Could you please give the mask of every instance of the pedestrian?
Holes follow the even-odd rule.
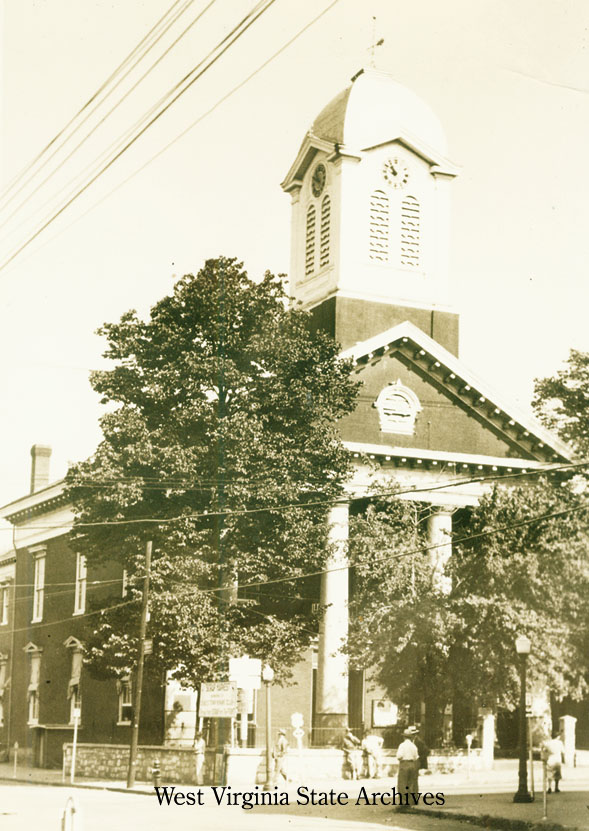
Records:
[[[348,727],[345,735],[342,746],[344,754],[344,770],[350,773],[350,779],[358,779],[360,774],[361,756],[361,742]]]
[[[418,771],[427,770],[428,766],[428,758],[429,750],[422,738],[420,725],[416,725],[417,732],[415,735],[413,740],[418,750]]]
[[[273,753],[275,765],[275,773],[276,779],[280,774],[287,783],[289,780],[286,765],[286,758],[289,746],[286,736],[286,731],[283,729],[279,729],[277,742],[276,742]]]
[[[397,788],[397,792],[403,796],[410,793],[418,793],[418,764],[419,756],[418,749],[414,741],[414,738],[418,732],[416,726],[410,726],[403,732],[404,740],[399,746],[397,753],[398,767]],[[402,804],[400,809],[407,807]]]
[[[368,778],[377,778],[379,774],[380,768],[381,752],[383,744],[383,739],[379,734],[366,730],[361,744],[366,774]]]
[[[195,735],[194,745],[195,761],[195,776],[197,785],[204,785],[203,778],[206,744],[202,732],[198,731]]]
[[[564,761],[565,747],[559,732],[555,732],[553,738],[546,742],[545,746],[548,753],[547,765],[548,785],[548,793],[552,793],[551,783],[554,782],[554,793],[560,793],[559,783],[562,778],[562,765]]]

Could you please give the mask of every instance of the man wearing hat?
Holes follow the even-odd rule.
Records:
[[[280,775],[285,781],[289,781],[286,769],[286,757],[289,745],[286,736],[286,731],[283,729],[278,729],[278,738],[274,748],[273,754],[275,762],[275,773],[276,779]]]
[[[418,731],[415,726],[410,726],[403,732],[404,740],[399,746],[397,753],[397,759],[399,764],[397,782],[397,792],[403,795],[410,793],[418,793],[418,749],[413,739],[417,735]]]
[[[360,741],[348,727],[344,738],[342,746],[344,754],[344,766],[350,774],[350,778],[355,780],[359,778],[361,757],[360,747],[361,745]]]

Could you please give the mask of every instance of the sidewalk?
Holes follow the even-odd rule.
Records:
[[[434,774],[420,777],[420,792],[444,793],[446,805],[433,807],[421,806],[411,810],[412,815],[425,814],[439,818],[463,820],[490,828],[509,831],[527,831],[536,827],[543,829],[565,827],[589,830],[589,756],[582,755],[580,761],[582,766],[564,769],[564,777],[561,794],[548,794],[547,820],[543,821],[543,805],[541,789],[541,764],[536,762],[534,767],[536,798],[532,804],[513,804],[513,797],[518,785],[517,760],[496,760],[493,771],[471,771],[468,777],[464,771],[450,774]],[[64,783],[61,771],[20,766],[14,779],[12,764],[0,763],[0,781],[13,783],[40,784],[71,787],[68,776]],[[346,791],[351,797],[356,796],[362,786],[369,792],[390,791],[395,783],[388,778],[380,779],[351,781],[343,779],[305,783],[319,791],[329,790]],[[133,789],[127,789],[125,781],[102,781],[77,778],[73,787],[98,789],[153,796],[154,791],[152,783],[137,782]],[[388,823],[397,816],[396,812],[387,807],[381,810]],[[195,784],[176,785],[179,791],[195,790]],[[296,783],[284,789],[295,794]],[[405,815],[398,813],[399,821]]]

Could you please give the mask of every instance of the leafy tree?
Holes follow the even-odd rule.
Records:
[[[288,579],[321,568],[326,560],[326,506],[339,494],[350,470],[350,460],[338,437],[336,421],[354,408],[356,384],[350,380],[350,366],[338,358],[338,346],[325,334],[311,331],[308,314],[287,305],[280,278],[267,273],[261,282],[253,282],[235,259],[208,260],[196,277],[188,275],[179,280],[171,294],[156,303],[146,321],[132,311],[98,330],[109,342],[105,355],[115,363],[112,369],[92,374],[91,383],[108,409],[101,419],[103,439],[92,458],[72,468],[66,478],[76,517],[71,542],[93,565],[114,560],[127,570],[132,598],[138,599],[145,541],[154,540],[150,630],[154,640],[154,662],[188,685],[226,675],[228,657],[245,653],[268,660],[284,678],[314,631],[308,598],[316,588],[312,581]],[[123,673],[131,665],[136,646],[138,603],[115,609],[93,620],[88,634],[89,656],[96,672]]]
[[[535,393],[533,405],[537,415],[548,428],[553,430],[565,441],[571,444],[579,454],[586,456],[589,451],[589,353],[572,349],[564,368],[551,377],[535,380]]]
[[[353,569],[349,647],[353,661],[357,666],[368,669],[372,679],[382,685],[398,704],[415,704],[425,700],[428,716],[428,740],[433,742],[440,729],[440,716],[450,696],[447,663],[451,622],[447,613],[447,603],[439,588],[425,533],[425,525],[430,509],[383,492],[369,502],[362,512],[353,518],[350,525],[350,558]]]
[[[440,740],[442,712],[446,703],[477,700],[480,705],[513,709],[518,703],[519,684],[513,644],[518,633],[527,633],[533,645],[530,663],[531,679],[548,686],[557,696],[581,697],[587,690],[588,651],[589,573],[587,551],[586,514],[583,501],[572,486],[542,480],[509,487],[498,485],[476,507],[463,512],[445,574],[452,579],[447,591],[438,582],[422,528],[429,511],[392,497],[378,499],[354,522],[351,548],[355,585],[350,643],[353,656],[400,703],[426,702],[427,738],[432,744]],[[538,522],[527,522],[532,518],[549,514],[556,515]]]
[[[586,675],[588,669],[586,623],[589,610],[589,566],[587,552],[586,513],[583,500],[567,483],[541,480],[511,487],[497,486],[472,511],[461,533],[472,538],[456,544],[451,561],[452,591],[448,599],[454,620],[453,644],[449,666],[458,694],[476,694],[483,704],[514,708],[518,700],[519,686],[514,654],[515,637],[521,633],[527,634],[533,644],[529,660],[531,679],[547,686],[558,697],[568,695],[579,699],[587,690]],[[554,515],[540,521],[529,522],[533,517]]]

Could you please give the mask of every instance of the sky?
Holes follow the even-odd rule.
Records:
[[[450,159],[462,169],[453,187],[450,271],[454,304],[461,314],[461,357],[467,366],[520,406],[529,406],[534,378],[553,374],[572,348],[589,350],[587,263],[589,259],[589,168],[585,159],[589,130],[589,5],[583,0],[428,0],[404,4],[387,0],[276,0],[245,34],[126,152],[8,265],[0,269],[0,505],[28,492],[31,444],[45,443],[53,446],[52,478],[63,476],[68,462],[88,457],[100,439],[100,402],[88,383],[88,370],[106,366],[97,327],[134,307],[142,314],[171,289],[177,276],[197,271],[207,257],[238,256],[254,278],[266,271],[289,272],[290,200],[279,187],[309,126],[322,108],[375,53],[375,64],[421,96],[435,110],[447,133]],[[4,0],[2,7],[1,180],[6,188],[80,109],[172,5],[171,0]],[[0,201],[0,266],[77,190],[97,159],[219,42],[254,5],[253,0],[181,0],[174,10],[186,9],[164,37],[44,168],[32,167]],[[96,130],[69,159],[64,158],[93,126]],[[139,84],[139,79],[169,46],[169,51]],[[127,96],[99,126],[98,122],[126,92]],[[174,47],[170,45],[202,11],[201,15]]]

